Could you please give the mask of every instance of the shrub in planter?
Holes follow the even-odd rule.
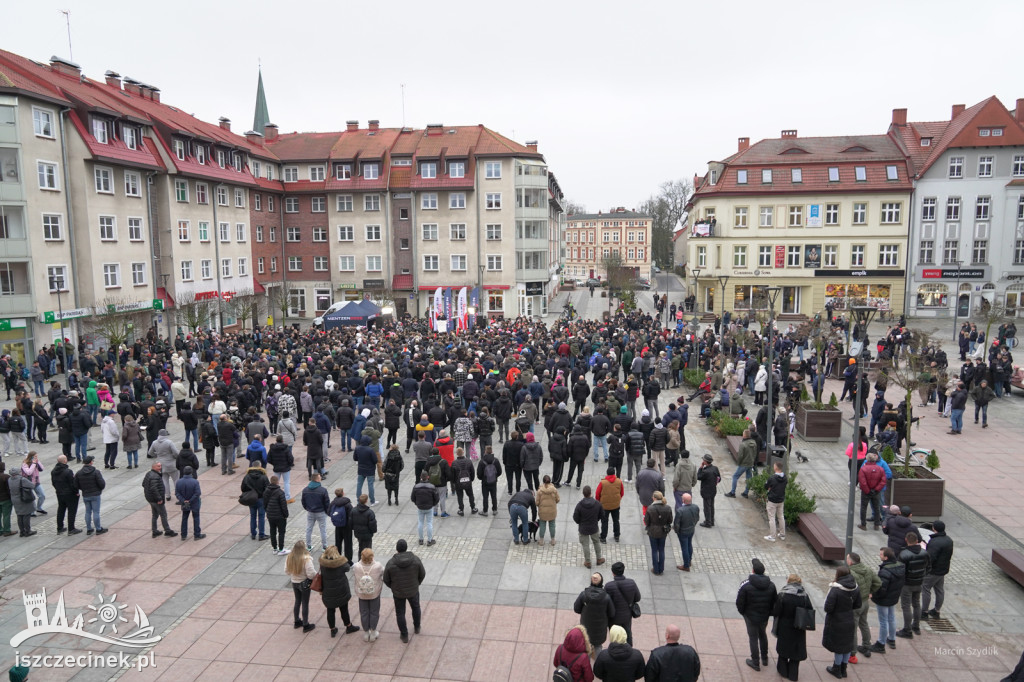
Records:
[[[807,492],[797,480],[798,473],[792,471],[789,475],[784,506],[784,515],[787,525],[795,526],[801,513],[809,513],[816,511],[816,496],[812,495],[808,496]],[[767,479],[771,472],[767,470],[751,478],[750,483],[751,498],[755,499],[760,508],[764,511],[767,498]]]
[[[705,377],[705,370],[697,368],[695,369],[683,369],[683,376],[684,382],[696,388],[702,383]]]
[[[717,410],[712,412],[706,421],[707,425],[715,429],[718,434],[722,437],[731,436],[742,436],[744,430],[752,427],[752,423],[749,419],[733,416],[726,412]]]

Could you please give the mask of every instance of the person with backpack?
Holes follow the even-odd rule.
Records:
[[[458,516],[464,516],[464,495],[468,497],[472,515],[478,513],[473,490],[473,483],[476,477],[473,464],[465,455],[464,449],[460,447],[456,449],[456,457],[451,467],[452,483],[455,489],[459,506]]]
[[[12,448],[15,455],[24,458],[28,453],[28,442],[26,434],[27,423],[22,415],[20,408],[15,407],[11,413],[8,421],[12,443]],[[83,453],[85,449],[83,446]]]
[[[595,679],[590,660],[593,650],[592,646],[588,638],[586,628],[582,625],[577,625],[568,631],[562,643],[557,647],[554,657],[553,664],[555,668],[552,678],[555,682],[591,682]]]
[[[433,516],[430,512],[439,501],[439,494],[436,487],[430,482],[428,473],[425,471],[420,474],[420,480],[414,485],[411,496],[411,500],[417,508],[418,522],[418,541],[420,545],[424,545],[424,528],[426,528],[427,536],[427,544],[431,546],[435,544],[433,533]]]
[[[492,511],[492,515],[497,515],[497,506],[496,501],[498,481],[502,473],[501,464],[494,455],[491,446],[487,446],[477,466],[477,478],[481,481],[482,510],[479,515],[486,515],[488,511],[488,500]]]
[[[322,487],[320,474],[314,472],[309,483],[303,490],[301,497],[302,508],[307,512],[306,537],[306,549],[311,552],[312,546],[311,542],[313,529],[315,525],[319,526],[323,548],[327,548],[326,521],[327,511],[330,506],[330,500],[326,490]]]
[[[272,475],[267,486],[264,491],[262,500],[268,524],[272,550],[276,554],[288,553],[284,546],[284,536],[289,515],[287,498],[279,484],[280,480],[278,476]]]
[[[328,514],[334,527],[335,537],[335,545],[347,559],[353,555],[353,536],[351,522],[353,507],[350,499],[346,496],[343,488],[339,487],[334,490],[335,496],[328,508]]]
[[[216,450],[219,446],[217,425],[213,420],[208,412],[203,414],[199,430],[200,443],[205,451],[206,457],[206,463],[208,467],[212,467],[216,465],[215,456]]]
[[[12,453],[12,441],[10,420],[11,410],[4,409],[0,414],[0,456],[6,457]]]
[[[376,628],[379,620],[380,606],[380,596],[383,586],[383,575],[384,567],[374,559],[374,551],[370,548],[366,548],[360,552],[360,561],[353,566],[353,576],[356,594],[359,599],[359,609],[364,641],[371,642],[376,640],[379,634]]]
[[[404,462],[401,453],[397,444],[391,444],[383,465],[383,471],[385,487],[388,497],[388,506],[392,506],[392,494],[394,497],[394,505],[399,505],[399,489],[400,473],[404,467]]]
[[[428,475],[429,482],[434,485],[438,494],[438,500],[433,511],[433,516],[440,516],[445,519],[450,516],[446,510],[446,501],[448,493],[448,485],[451,478],[451,471],[447,461],[442,458],[437,447],[431,449],[431,453],[427,461],[425,471]]]

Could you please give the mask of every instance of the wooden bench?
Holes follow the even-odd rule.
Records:
[[[743,439],[742,436],[726,436],[726,444],[733,458],[734,462],[738,462],[738,451]],[[765,450],[761,450],[758,454],[757,461],[758,465],[764,465],[767,457]]]
[[[801,513],[797,525],[798,529],[823,560],[845,560],[845,546],[817,514],[813,513]]]
[[[1018,583],[1024,586],[1024,554],[1016,550],[1008,549],[992,549],[991,561],[1004,571],[1007,575]]]

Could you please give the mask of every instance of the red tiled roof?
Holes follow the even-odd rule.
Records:
[[[73,110],[68,114],[71,122],[88,148],[94,159],[104,161],[152,169],[165,169],[153,139],[143,136],[141,145],[135,150],[129,149],[122,140],[111,137],[107,144],[99,143],[81,120],[77,112]]]
[[[342,132],[330,152],[330,160],[348,161],[359,159],[372,160],[385,158],[399,134],[399,129],[385,128],[372,131],[362,129]]]
[[[300,181],[282,183],[286,191],[291,192],[324,192],[326,189],[326,182],[324,181],[315,182],[306,180],[298,180]]]
[[[922,165],[919,173],[923,175],[950,148],[1004,146],[1024,145],[1024,128],[1016,122],[1009,112],[994,95],[967,109],[951,120],[945,128],[941,138],[933,140],[928,160]],[[1000,137],[992,137],[980,138],[976,128],[984,126],[1004,126],[1004,134]]]
[[[185,175],[221,182],[251,186],[258,186],[248,167],[244,167],[242,172],[235,171],[233,167],[228,165],[222,168],[214,161],[209,160],[207,164],[200,164],[193,156],[186,156],[185,160],[178,159],[176,155],[170,154],[171,147],[158,130],[154,129],[154,133],[165,149],[169,151],[171,162],[178,172]]]
[[[814,137],[802,138],[773,138],[762,140],[752,145],[746,150],[733,155],[730,166],[742,166],[778,164],[796,166],[808,163],[838,163],[854,161],[864,162],[874,160],[903,160],[899,149],[887,135],[856,135],[849,136]],[[852,151],[861,147],[866,151]]]
[[[256,184],[262,189],[278,192],[284,192],[284,186],[282,182],[278,180],[269,180],[262,176],[257,178],[256,179]]]
[[[405,275],[394,275],[393,278],[392,289],[397,291],[412,290],[413,284],[413,277],[410,273]]]
[[[277,139],[265,143],[281,161],[322,161],[329,158],[332,149],[341,136],[341,132],[329,132],[325,133],[292,133],[279,135]]]
[[[388,179],[390,168],[385,166],[380,173],[378,178],[370,180],[366,179],[361,176],[354,176],[346,180],[337,180],[333,174],[329,176],[325,184],[326,190],[333,191],[373,191],[384,190],[388,188]]]
[[[10,52],[0,50],[0,90],[13,89],[29,93],[48,100],[65,104],[69,103],[65,96],[55,87],[46,80],[37,78],[37,70],[43,70],[47,67]]]
[[[396,167],[392,166],[390,173],[390,183],[389,185],[391,189],[406,189],[410,188],[410,182],[412,174],[412,167]]]

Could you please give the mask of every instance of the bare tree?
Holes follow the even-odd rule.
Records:
[[[197,299],[194,292],[188,292],[178,295],[176,302],[176,310],[179,321],[191,330],[193,334],[200,328],[209,325],[211,317],[210,304],[208,300]]]
[[[582,203],[569,199],[565,199],[564,204],[564,210],[567,216],[583,214],[587,212],[586,208]]]
[[[382,309],[389,307],[394,309],[396,297],[393,289],[389,285],[381,288],[366,290],[365,293],[369,294],[369,300]]]
[[[287,320],[289,309],[289,303],[288,292],[283,283],[280,285],[267,288],[268,296],[268,302],[269,310],[280,311],[281,316],[279,325],[283,326]]]
[[[657,194],[642,202],[638,210],[652,218],[652,235],[651,240],[652,256],[655,262],[670,267],[674,262],[672,240],[673,234],[686,212],[686,205],[693,191],[692,183],[681,179],[663,182]]]
[[[992,304],[983,298],[978,310],[972,316],[976,323],[985,325],[985,332],[986,346],[991,346],[992,341],[991,334],[991,329],[994,324],[1001,324],[1007,321],[1012,315],[1003,303],[998,303]]]
[[[912,441],[911,432],[913,424],[914,393],[933,380],[936,370],[930,366],[933,353],[939,350],[941,344],[937,337],[914,330],[910,332],[910,342],[897,346],[887,368],[888,380],[903,389],[905,393],[906,414],[905,441],[908,449]],[[905,472],[909,472],[911,459],[908,455],[905,460]]]
[[[146,325],[145,312],[129,308],[136,302],[127,298],[114,296],[102,299],[96,307],[96,314],[88,319],[87,328],[93,333],[106,340],[108,347],[116,350],[130,338],[136,328],[142,328]]]
[[[260,301],[260,297],[254,293],[252,287],[240,289],[235,292],[232,297],[227,303],[227,309],[238,321],[243,331],[248,321],[253,320],[255,326],[255,321],[259,313]]]

